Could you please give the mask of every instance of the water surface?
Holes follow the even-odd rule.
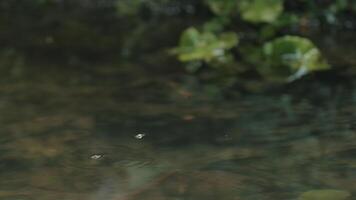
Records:
[[[356,93],[350,89],[336,97],[333,93],[326,95],[327,99],[317,101],[313,98],[295,98],[287,94],[261,95],[249,95],[233,100],[223,100],[206,101],[202,98],[188,95],[175,86],[163,86],[154,78],[128,82],[130,74],[124,74],[120,79],[108,68],[102,68],[100,72],[92,73],[73,70],[63,70],[60,75],[56,70],[47,69],[29,72],[31,78],[5,79],[0,86],[0,151],[0,199],[33,200],[51,200],[55,199],[72,200],[152,200],[207,200],[211,199],[238,200],[255,200],[296,199],[304,192],[321,189],[333,189],[356,194]],[[162,94],[168,87],[169,93]]]

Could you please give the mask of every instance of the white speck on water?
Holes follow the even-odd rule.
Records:
[[[146,134],[142,133],[140,134],[135,135],[135,138],[138,139],[143,139],[144,136],[145,138]]]
[[[94,154],[90,156],[91,159],[96,160],[100,159],[104,156],[100,154]]]

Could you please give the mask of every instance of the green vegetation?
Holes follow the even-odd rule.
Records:
[[[278,19],[283,10],[283,1],[281,0],[251,0],[253,1],[246,0],[242,0],[244,1],[240,1],[238,6],[241,14],[241,17],[245,20],[252,23],[258,23],[262,22],[271,23]]]
[[[283,78],[287,77],[291,80],[298,78],[303,75],[311,71],[327,69],[330,68],[326,61],[322,56],[320,52],[311,41],[305,38],[300,37],[296,36],[283,36],[285,37],[280,37],[270,42],[265,43],[262,50],[264,58],[265,64],[257,68],[259,71],[267,77],[279,77]]]
[[[183,33],[181,38],[179,47],[176,52],[178,54],[181,61],[189,61],[202,60],[206,62],[210,62],[215,59],[220,59],[224,61],[223,57],[228,55],[227,51],[237,45],[238,41],[238,36],[234,33],[223,33],[219,35],[216,35],[211,32],[204,32],[200,33],[197,29],[193,28],[189,28]]]
[[[326,59],[315,44],[310,39],[300,36],[300,31],[289,31],[283,32],[282,29],[290,29],[297,26],[302,26],[303,21],[310,13],[318,13],[315,3],[306,3],[306,10],[298,13],[297,10],[288,10],[283,7],[289,1],[277,0],[244,0],[240,1],[226,0],[206,0],[205,2],[214,15],[211,19],[196,28],[192,26],[183,32],[178,46],[175,50],[179,60],[187,63],[187,68],[189,72],[194,72],[205,63],[212,70],[229,65],[234,68],[240,68],[233,71],[237,72],[229,75],[238,80],[240,73],[246,72],[246,66],[234,64],[232,63],[245,63],[249,70],[253,70],[262,76],[265,80],[277,82],[293,81],[313,71],[326,70],[331,68]],[[329,4],[323,12],[326,20],[330,21],[331,17],[335,17],[338,13],[347,9],[351,2],[340,0]],[[252,35],[254,41],[245,41],[238,45],[237,39],[241,35]],[[240,26],[253,25],[255,33],[234,26],[239,19],[240,21]],[[193,71],[191,66],[195,66]],[[317,18],[316,15],[311,18]]]
[[[338,68],[326,54],[312,35],[316,32],[352,30],[356,27],[355,23],[356,3],[350,0],[335,0],[322,2],[302,0],[202,0],[198,1],[184,0],[113,0],[93,2],[84,0],[69,2],[57,0],[40,0],[31,2],[26,1],[15,4],[10,2],[0,5],[0,26],[4,31],[0,37],[2,44],[0,51],[2,72],[18,76],[25,71],[26,63],[37,59],[41,61],[56,59],[72,66],[85,65],[89,62],[131,63],[136,62],[146,67],[153,66],[161,71],[180,70],[184,65],[188,76],[195,78],[197,82],[215,90],[230,88],[239,85],[244,87],[252,82],[262,85],[275,84],[281,85],[295,81],[308,74]],[[64,8],[67,14],[61,14]]]

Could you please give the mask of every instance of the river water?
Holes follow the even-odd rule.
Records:
[[[211,199],[238,200],[251,200],[302,199],[303,194],[312,191],[316,193],[328,192],[347,196],[356,195],[356,92],[351,89],[340,89],[330,90],[322,88],[314,95],[323,94],[317,97],[295,97],[287,93],[244,95],[233,100],[208,100],[185,91],[167,80],[158,80],[154,77],[132,82],[134,75],[120,71],[121,79],[116,73],[117,66],[97,68],[102,71],[83,71],[67,68],[36,67],[25,73],[25,77],[3,77],[0,88],[0,200],[51,200],[55,199],[72,200],[207,200]]]

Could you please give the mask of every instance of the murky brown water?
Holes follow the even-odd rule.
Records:
[[[154,97],[145,98],[145,90],[140,88],[140,83],[122,85],[119,80],[109,80],[82,75],[69,71],[69,75],[58,76],[56,72],[48,70],[30,80],[24,79],[3,82],[0,86],[0,153],[0,199],[12,200],[51,200],[55,199],[72,200],[207,200],[211,199],[238,200],[254,200],[297,199],[301,194],[312,190],[331,189],[356,195],[356,94],[353,90],[338,98],[331,98],[316,103],[306,98],[294,99],[283,94],[271,96],[247,96],[234,101],[221,101],[207,102],[179,96],[180,91],[173,91],[162,100],[158,91]],[[125,91],[125,87],[135,89]]]

